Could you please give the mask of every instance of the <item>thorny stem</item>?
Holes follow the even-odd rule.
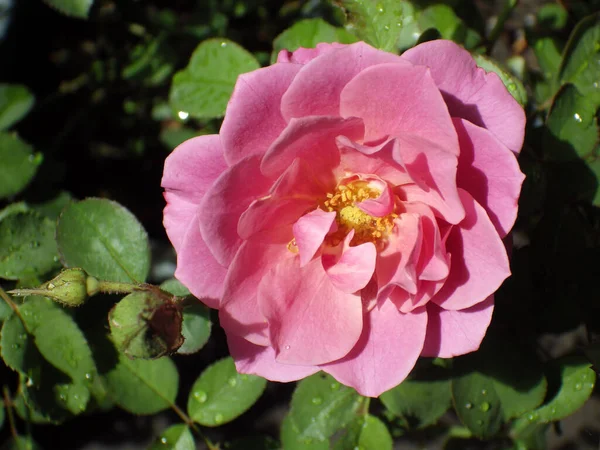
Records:
[[[26,330],[27,328],[26,324],[25,322],[18,307],[11,298],[3,289],[0,285],[0,298],[2,298],[10,307],[19,318],[23,324]]]
[[[13,404],[10,395],[8,387],[5,385],[3,388],[3,392],[4,404],[7,412],[9,424],[10,431],[13,438],[15,442],[18,442],[18,434],[16,429],[14,417],[12,408]]]

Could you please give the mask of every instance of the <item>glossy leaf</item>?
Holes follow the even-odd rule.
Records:
[[[22,140],[15,134],[0,131],[0,159],[2,163],[0,166],[0,199],[18,194],[28,185],[35,175],[43,159],[41,153],[34,153],[33,148],[28,144]]]
[[[9,128],[27,115],[35,103],[35,99],[33,95],[26,86],[15,84],[10,84],[0,83],[0,130],[4,130]]]
[[[418,18],[418,23],[422,30],[426,30],[432,28],[437,29],[443,39],[452,39],[463,25],[461,20],[450,6],[443,4],[436,4],[428,7],[419,13]]]
[[[588,399],[592,393],[596,379],[596,374],[585,357],[571,356],[553,362],[551,370],[557,378],[558,385],[554,395],[550,398],[540,407],[519,419],[513,427],[519,433],[532,425],[552,422],[564,419],[579,409]]]
[[[187,426],[183,424],[177,424],[168,428],[164,431],[161,434],[150,447],[149,450],[194,450],[197,448],[192,434]]]
[[[585,157],[591,153],[599,142],[599,132],[595,109],[585,96],[580,93],[575,86],[568,84],[561,89],[555,98],[546,123],[550,136],[545,136],[545,149],[551,160],[560,161],[576,160],[580,157]]]
[[[389,410],[396,415],[404,418],[412,425],[418,428],[426,427],[435,423],[447,410],[450,406],[451,402],[451,386],[449,377],[443,377],[440,372],[437,377],[433,376],[420,379],[408,379],[404,381],[396,387],[382,394],[379,398]]]
[[[482,438],[489,438],[498,433],[503,422],[503,416],[500,399],[498,396],[492,379],[476,371],[471,371],[460,375],[452,380],[452,394],[454,407],[462,423],[476,436]]]
[[[56,243],[54,239],[55,225],[51,220],[32,211],[26,211],[9,215],[0,221],[0,278],[15,280],[22,278],[42,275],[59,266],[58,253]]]
[[[68,204],[59,217],[56,233],[56,238],[63,263],[68,267],[81,267],[90,275],[105,280],[127,282],[144,282],[150,269],[150,253],[147,233],[135,217],[127,209],[115,202],[103,199],[90,198],[85,200]]]
[[[387,426],[381,420],[374,416],[370,415],[366,415],[357,419],[354,424],[349,426],[345,435],[333,446],[334,450],[358,449],[365,450],[392,450],[393,446],[393,441]]]
[[[342,385],[330,376],[320,373],[304,379],[299,382],[293,395],[289,415],[293,424],[292,429],[297,429],[296,436],[298,440],[303,442],[308,439],[323,441],[348,424],[356,417],[356,412],[364,400],[357,394],[355,390]]]
[[[229,357],[216,362],[204,370],[191,389],[187,405],[188,413],[195,422],[205,426],[217,426],[229,422],[247,411],[258,399],[262,395],[267,383],[265,379],[257,376],[241,374],[237,372],[232,358]]]
[[[564,52],[563,60],[559,71],[559,75],[561,83],[572,83],[594,108],[600,107],[600,13],[597,13],[582,20],[574,30],[570,37]]]
[[[401,0],[384,0],[375,2],[370,0],[337,0],[335,3],[341,7],[346,12],[347,18],[347,29],[355,34],[362,40],[380,49],[388,51],[395,51],[399,43],[401,29],[405,20],[412,20],[413,8],[410,2]]]
[[[93,4],[94,0],[44,0],[48,5],[54,8],[63,14],[74,17],[79,18],[85,19],[89,17],[89,12]]]
[[[521,106],[525,106],[527,103],[527,94],[525,88],[520,80],[506,70],[502,68],[499,64],[492,60],[481,55],[473,55],[478,66],[482,68],[487,72],[493,72],[498,75],[509,92]]]
[[[187,112],[190,116],[198,118],[213,118],[223,116],[224,112],[238,76],[243,73],[255,70],[260,67],[254,56],[237,44],[226,39],[209,39],[202,42],[194,52],[187,67],[174,75],[170,93],[170,101],[172,108],[178,111]]]
[[[211,333],[212,323],[210,319],[210,310],[198,301],[198,303],[184,306],[183,311],[182,333],[184,341],[177,351],[180,354],[190,354],[199,351],[209,340]]]
[[[47,217],[53,220],[57,219],[62,211],[66,206],[69,203],[73,201],[73,197],[69,192],[65,191],[60,191],[58,195],[45,202],[39,203],[29,204],[30,208]]]
[[[293,51],[301,47],[306,48],[314,48],[319,43],[330,43],[335,42],[345,44],[349,44],[357,41],[357,38],[344,29],[331,25],[318,17],[314,19],[306,19],[299,21],[276,37],[273,43],[272,63],[276,60],[279,51],[284,50]]]
[[[134,414],[148,415],[153,414],[173,406],[177,394],[179,378],[176,366],[167,356],[154,360],[146,360],[140,359],[132,360],[120,353],[118,365],[106,375],[107,386],[110,394],[118,406]]]
[[[283,420],[281,427],[281,439],[283,448],[287,450],[330,450],[329,439],[317,439],[310,437],[301,437],[301,431],[295,419],[292,415],[288,414]]]

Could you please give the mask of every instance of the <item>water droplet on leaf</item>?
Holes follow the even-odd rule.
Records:
[[[193,395],[196,400],[200,403],[202,403],[206,402],[208,397],[205,391],[196,391]]]
[[[483,402],[480,406],[481,411],[485,412],[489,411],[490,407],[491,407],[490,403],[487,402]]]
[[[581,116],[579,115],[581,114],[575,113],[573,116],[576,122],[581,123],[583,120]]]
[[[322,402],[322,398],[318,397],[314,397],[313,399],[312,397],[312,403],[315,405],[320,405]]]
[[[217,413],[214,417],[214,422],[218,424],[222,422],[224,418],[222,414],[221,413]]]
[[[471,409],[473,407],[472,403],[466,403],[465,406],[466,409]]]
[[[228,383],[231,387],[235,387],[237,384],[237,377],[231,377],[228,379]]]

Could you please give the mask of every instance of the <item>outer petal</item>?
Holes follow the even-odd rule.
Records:
[[[477,126],[463,119],[453,119],[458,134],[461,150],[458,167],[457,182],[458,186],[469,192],[477,202],[485,208],[491,220],[501,237],[505,236],[513,226],[517,215],[519,195],[524,178],[514,154],[487,130]]]
[[[255,345],[235,335],[228,334],[227,337],[228,346],[231,354],[235,361],[237,371],[241,373],[257,375],[272,381],[283,382],[288,382],[298,380],[306,377],[318,372],[321,368],[314,366],[304,366],[278,363],[275,358],[275,352],[272,347]]]
[[[447,107],[427,68],[406,66],[395,64],[381,64],[366,69],[356,76],[346,85],[341,93],[340,112],[341,117],[361,117],[365,122],[365,141],[381,139],[388,136],[398,137],[409,134],[437,143],[439,147],[455,155],[459,155],[458,140]]]
[[[242,242],[237,232],[238,224],[241,215],[255,199],[267,193],[273,181],[262,175],[259,168],[260,160],[258,156],[252,156],[245,159],[232,166],[220,176],[205,195],[200,205],[200,213],[202,217],[200,224],[201,233],[211,252],[217,261],[224,266],[228,266],[234,257]]]
[[[228,335],[238,335],[251,342],[260,345],[269,345],[267,320],[260,312],[258,302],[258,288],[261,280],[266,276],[270,269],[280,261],[292,255],[284,245],[272,245],[250,241],[245,241],[232,262],[224,282],[224,288],[223,299],[219,315],[221,327],[225,329]]]
[[[227,109],[226,114],[220,132],[227,162],[232,165],[246,157],[255,154],[263,154],[270,145],[286,126],[286,122],[281,115],[280,108],[281,97],[302,66],[297,64],[276,64],[271,66],[253,71],[239,76]]]
[[[301,47],[294,51],[282,50],[278,53],[277,62],[280,63],[287,63],[306,64],[318,56],[331,50],[337,48],[342,48],[347,45],[336,43],[320,43],[314,48],[303,48]]]
[[[378,50],[362,42],[326,52],[305,65],[291,84],[282,99],[281,108],[282,114],[288,121],[292,118],[312,115],[339,116],[340,94],[345,85],[355,76],[367,67],[378,64],[394,62],[404,65],[408,65],[396,55]]]
[[[165,196],[167,203],[164,213],[164,225],[168,236],[177,252],[198,209],[198,205],[208,189],[222,172],[227,168],[224,158],[219,136],[215,135],[195,137],[179,145],[166,159],[161,185],[166,189]]]
[[[465,219],[458,225],[453,227],[446,241],[446,249],[451,255],[451,268],[450,273],[443,287],[431,300],[446,310],[463,310],[483,301],[497,290],[502,283],[510,274],[510,268],[505,246],[482,206],[477,203],[470,194],[461,189],[459,190],[466,213]]]
[[[201,235],[199,225],[199,217],[197,214],[189,225],[188,230],[180,245],[177,256],[177,268],[174,276],[185,285],[193,295],[200,299],[208,306],[212,308],[219,308],[227,269],[218,264],[208,249]]]
[[[335,224],[336,212],[326,212],[318,208],[300,218],[293,226],[294,237],[299,251],[300,267],[303,267],[310,262],[321,246],[325,237],[330,231]]]
[[[491,321],[494,305],[493,295],[482,302],[472,307],[458,311],[451,311],[445,310],[432,303],[427,304],[428,318],[427,334],[421,356],[448,358],[471,352],[478,349],[482,340]]]
[[[335,288],[326,274],[319,259],[315,259],[304,267],[300,267],[298,257],[280,262],[262,281],[259,288],[259,300],[260,310],[268,320],[271,343],[276,353],[278,362],[301,365],[313,365],[325,363],[342,358],[353,348],[362,332],[362,302],[359,296],[344,293]]]
[[[297,157],[309,162],[313,167],[318,168],[322,171],[330,171],[339,164],[340,155],[336,143],[337,136],[346,136],[353,140],[362,138],[364,133],[364,127],[361,119],[355,117],[346,119],[335,117],[310,116],[297,119],[291,119],[290,124],[267,151],[261,164],[261,169],[265,175],[277,177],[287,169]]]
[[[361,395],[375,397],[401,383],[413,368],[422,349],[427,327],[427,314],[424,309],[416,310],[409,314],[401,314],[391,302],[387,301],[379,308],[373,308],[366,317],[363,333],[356,345],[348,355],[339,361],[321,366],[324,371],[330,374],[342,383],[354,387]]]
[[[444,40],[436,40],[421,44],[405,52],[400,58],[411,62],[416,65],[422,65],[430,68],[431,74],[437,85],[443,93],[451,115],[463,118],[488,129],[503,143],[511,150],[518,153],[522,146],[524,137],[525,117],[524,111],[507,90],[498,76],[494,72],[487,73],[477,66],[471,55],[467,51],[450,41]]]

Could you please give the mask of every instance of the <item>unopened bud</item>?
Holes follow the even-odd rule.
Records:
[[[79,306],[84,303],[87,298],[96,292],[88,293],[88,285],[94,285],[95,278],[88,276],[84,270],[79,268],[70,268],[62,271],[61,273],[51,280],[34,289],[18,289],[8,292],[14,295],[20,296],[33,295],[38,295],[48,297],[67,306]]]

